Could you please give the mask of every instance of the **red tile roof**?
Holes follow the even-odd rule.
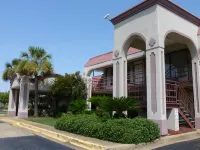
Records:
[[[107,61],[112,60],[113,52],[108,52],[110,53],[103,54],[89,59],[87,63],[86,62],[85,67],[87,67],[97,64],[102,63]],[[135,53],[142,51],[141,50],[133,48],[130,48],[128,51],[128,55]]]

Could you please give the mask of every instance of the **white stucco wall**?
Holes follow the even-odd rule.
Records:
[[[122,48],[128,37],[130,37],[131,34],[136,33],[142,34],[148,42],[148,39],[157,33],[157,28],[158,24],[157,17],[157,5],[156,5],[143,11],[121,22],[115,25],[114,30],[114,51],[116,50],[123,51]]]
[[[44,92],[48,90],[55,80],[55,77],[49,77],[45,79],[44,82],[39,81],[39,91],[40,91]],[[20,89],[20,83],[17,77],[14,79],[14,81],[12,85],[12,89]],[[34,83],[30,83],[30,88],[29,86],[30,90],[30,91],[34,91]]]
[[[55,78],[54,77],[51,77],[47,78],[43,81],[45,82],[41,82],[40,80],[39,85],[38,87],[39,91],[43,92],[48,91],[48,90],[55,80]],[[30,91],[34,91],[34,85],[35,87],[34,83],[30,83]]]
[[[84,71],[84,76],[89,76],[93,70],[99,69],[102,68],[111,66],[112,68],[113,64],[113,60],[109,60],[111,61],[108,61],[98,64],[87,67],[84,68],[83,73]],[[137,59],[143,57],[145,54],[145,52],[143,51],[139,52],[138,52],[131,54],[128,55],[127,58],[128,61],[131,60]]]
[[[113,65],[113,61],[111,60],[101,63],[97,64],[87,67],[84,68],[83,72],[83,76],[90,76],[91,72],[96,69],[103,68],[107,66],[112,66]]]
[[[157,7],[158,16],[158,20],[159,24],[158,28],[160,39],[164,38],[162,39],[159,44],[162,46],[164,44],[162,41],[166,40],[164,39],[166,35],[168,32],[173,30],[178,32],[188,37],[193,41],[196,48],[198,47],[198,37],[197,39],[198,26],[197,26],[194,24],[179,16],[163,7],[159,5]]]
[[[17,77],[16,77],[13,82],[12,85],[12,89],[19,89],[20,87],[20,83]]]

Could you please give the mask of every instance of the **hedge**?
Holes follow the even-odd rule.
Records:
[[[158,126],[158,125],[151,121],[144,118],[124,119],[109,119],[106,121],[101,121],[103,120],[95,115],[70,115],[66,114],[61,117],[56,123],[55,128],[61,130],[70,132],[89,137],[97,138],[103,140],[120,143],[127,144],[135,144],[151,142],[155,140],[160,137],[160,132]]]

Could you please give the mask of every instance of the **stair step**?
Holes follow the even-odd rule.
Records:
[[[187,122],[183,119],[179,119],[179,122]]]
[[[184,115],[188,117],[189,116],[191,115],[187,113],[185,114]]]
[[[179,122],[180,125],[184,125],[188,123],[186,122]]]

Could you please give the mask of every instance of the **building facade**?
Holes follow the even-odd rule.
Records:
[[[34,81],[30,81],[32,80],[27,76],[21,76],[17,74],[14,74],[10,79],[10,87],[9,98],[8,111],[8,115],[9,117],[28,118],[28,112],[29,96],[32,92],[33,95],[35,90],[35,86]],[[53,75],[53,76],[45,78],[44,80],[40,80],[39,78],[38,89],[38,93],[42,95],[44,94],[44,96],[47,92],[49,88],[53,83],[54,82],[57,75]]]
[[[161,135],[168,135],[168,129],[178,131],[181,125],[186,125],[192,128],[200,128],[200,105],[199,100],[200,92],[199,88],[200,84],[199,80],[200,74],[199,66],[200,64],[200,19],[172,2],[168,0],[146,0],[110,20],[114,26],[114,47],[112,52],[108,53],[89,59],[84,68],[84,76],[87,80],[88,96],[88,100],[91,96],[98,95],[110,95],[114,97],[132,97],[137,98],[140,103],[140,107],[144,109],[143,115],[157,123],[159,125]],[[91,77],[92,71],[101,71],[102,75]],[[91,108],[91,105],[88,101],[88,107]]]

